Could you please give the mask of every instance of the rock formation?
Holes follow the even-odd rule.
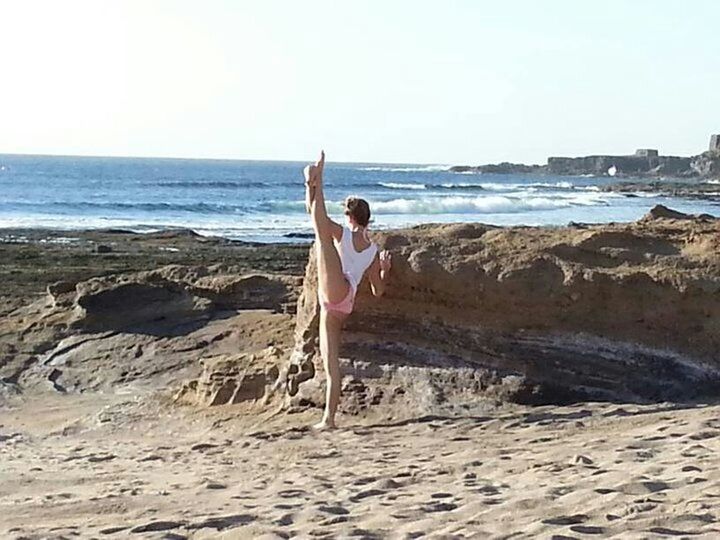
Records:
[[[696,176],[697,172],[691,167],[694,158],[688,157],[641,155],[620,156],[601,155],[572,158],[568,157],[548,157],[546,172],[550,174],[565,175],[584,175],[588,174],[601,176],[607,174],[609,167],[616,167],[618,174],[630,176],[673,176],[677,177]]]
[[[379,234],[379,244],[393,252],[392,280],[384,299],[373,299],[365,283],[360,289],[354,314],[347,320],[343,352],[347,392],[353,393],[352,379],[380,389],[371,399],[403,401],[410,393],[438,402],[470,396],[533,403],[556,403],[577,400],[687,400],[720,390],[720,221],[703,216],[688,216],[658,207],[637,223],[557,228],[497,227],[475,224],[422,226]],[[318,397],[317,378],[309,376],[311,358],[316,360],[317,318],[316,272],[312,253],[298,305],[294,362],[301,364],[294,371],[311,382],[300,384],[299,400]]]
[[[198,367],[198,359],[206,358],[212,368],[207,378],[207,385],[215,384],[218,373],[227,372],[226,379],[233,378],[229,365],[241,363],[248,358],[236,356],[239,351],[253,351],[270,345],[285,346],[289,334],[301,281],[299,277],[269,274],[241,274],[236,267],[222,265],[206,266],[169,265],[158,270],[109,275],[78,282],[58,282],[48,286],[46,298],[17,310],[3,321],[4,334],[0,334],[0,380],[7,388],[44,386],[59,391],[84,391],[157,378],[173,381]],[[239,398],[250,380],[241,377],[238,383]]]
[[[284,355],[282,350],[274,346],[257,353],[240,353],[204,358],[199,361],[203,369],[200,376],[183,384],[174,399],[202,406],[215,406],[267,399],[272,393],[279,376],[279,366]]]
[[[657,149],[639,149],[632,155],[597,155],[577,157],[549,157],[546,165],[528,165],[504,162],[499,164],[472,166],[458,165],[450,168],[450,172],[465,173],[526,174],[524,173],[580,176],[585,175],[606,176],[610,169],[614,168],[612,175],[636,177],[711,178],[720,178],[720,137],[714,134],[711,138],[709,151],[691,157],[666,156],[660,155]]]
[[[491,164],[476,166],[454,166],[450,168],[450,172],[463,173],[469,172],[480,173],[507,174],[524,174],[535,173],[535,174],[544,172],[544,167],[540,165],[528,165],[515,163],[504,162],[497,164]]]
[[[405,230],[376,233],[378,242],[393,253],[392,277],[385,297],[376,300],[362,283],[353,315],[347,321],[341,358],[344,372],[342,410],[349,414],[384,405],[415,414],[445,414],[474,403],[564,403],[589,400],[656,401],[687,401],[720,391],[720,221],[707,215],[690,216],[658,206],[636,223],[553,227],[496,227],[478,224],[424,225]],[[50,284],[46,296],[5,316],[0,341],[0,399],[32,388],[64,392],[104,391],[132,384],[177,390],[180,381],[187,380],[176,400],[205,406],[266,401],[287,391],[289,409],[323,404],[323,382],[317,350],[318,313],[315,263],[312,249],[304,278],[264,273],[244,274],[235,266],[166,266],[153,271],[131,272]]]

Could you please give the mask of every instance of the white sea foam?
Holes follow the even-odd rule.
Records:
[[[399,183],[391,182],[379,182],[378,184],[382,186],[390,189],[411,190],[425,190],[426,186],[423,184]]]
[[[378,166],[360,167],[359,170],[366,171],[397,172],[442,172],[450,169],[450,165],[427,165],[425,166]]]
[[[441,187],[449,189],[459,188],[462,189],[475,188],[479,188],[484,189],[484,185],[480,183],[462,182],[457,183],[444,183],[440,184]]]
[[[491,196],[465,197],[456,196],[446,197],[426,197],[414,199],[403,198],[386,201],[371,202],[371,207],[376,214],[472,214],[513,213],[544,210],[549,210],[579,206],[603,205],[607,203],[603,199],[592,194],[579,194],[574,197],[520,197],[495,195]]]
[[[565,190],[572,189],[578,189],[571,182],[565,181],[560,181],[558,182],[544,182],[522,183],[483,182],[475,184],[465,183],[443,184],[443,187],[461,187],[476,186],[489,191],[499,191],[522,190],[533,188],[538,188],[561,189]]]

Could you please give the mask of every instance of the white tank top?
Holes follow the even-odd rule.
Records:
[[[343,272],[349,283],[355,296],[358,286],[366,270],[372,264],[377,252],[377,247],[375,243],[371,243],[369,247],[360,252],[356,251],[353,242],[353,232],[348,228],[343,226],[342,236],[340,242],[335,242],[341,261]]]

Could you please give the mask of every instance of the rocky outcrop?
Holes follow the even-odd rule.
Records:
[[[680,197],[690,199],[715,200],[720,192],[720,186],[713,181],[687,180],[666,180],[645,180],[625,181],[608,184],[600,187],[600,190],[610,192],[621,193],[627,197],[637,197],[639,193],[649,193],[671,197]]]
[[[74,311],[73,325],[91,331],[134,329],[153,331],[170,328],[208,317],[211,311],[246,309],[268,309],[281,312],[293,311],[300,279],[291,277],[274,275],[237,275],[227,268],[188,267],[172,265],[155,271],[114,275],[91,279],[74,285],[64,282],[50,286],[47,291],[54,304],[62,303],[71,304]]]
[[[414,414],[445,414],[479,402],[562,403],[587,400],[685,401],[720,392],[720,221],[708,216],[690,216],[657,206],[644,219],[632,224],[576,225],[567,228],[497,227],[478,224],[425,225],[406,230],[377,233],[377,241],[393,253],[392,277],[385,297],[373,299],[366,283],[360,287],[354,314],[347,321],[341,360],[344,374],[342,410],[350,414],[385,405]],[[164,389],[190,377],[178,399],[205,406],[253,401],[263,403],[277,390],[286,389],[290,408],[324,403],[323,382],[317,350],[318,313],[315,262],[312,251],[304,278],[260,273],[244,274],[232,266],[167,266],[154,271],[117,274],[76,282],[68,280],[49,285],[46,298],[15,311],[4,320],[0,344],[0,395],[40,387],[61,392],[79,392],[142,384]]]
[[[272,274],[242,274],[237,267],[221,265],[205,266],[170,265],[151,271],[113,274],[77,282],[61,281],[47,286],[47,297],[17,310],[3,320],[3,331],[0,335],[0,381],[14,388],[40,387],[69,392],[108,388],[137,381],[170,381],[196,370],[198,357],[223,357],[230,354],[274,345],[287,346],[301,281],[300,277]]]
[[[465,173],[469,172],[478,173],[507,174],[519,174],[540,173],[544,172],[544,167],[540,165],[529,165],[505,162],[502,162],[498,164],[491,164],[476,166],[454,166],[449,168],[450,172],[461,173]]]
[[[175,397],[175,401],[179,401],[204,406],[228,405],[268,399],[279,376],[279,367],[284,354],[282,350],[275,347],[271,347],[257,353],[244,353],[225,355],[201,359],[202,373],[198,378],[185,382]]]
[[[621,156],[602,155],[598,156],[574,157],[548,157],[546,173],[561,175],[595,175],[600,176],[608,174],[609,168],[614,167],[618,175],[635,176],[674,176],[679,177],[694,176],[698,173],[691,167],[694,158],[688,157],[639,155]]]
[[[713,151],[709,151],[697,156],[693,157],[690,165],[693,171],[695,171],[700,177],[707,177],[720,178],[720,150],[715,150]]]
[[[704,221],[709,220],[715,220],[714,216],[707,214],[692,215],[673,210],[663,205],[656,205],[641,219],[645,221],[661,219],[684,220],[700,220]]]
[[[419,395],[438,402],[467,395],[530,403],[556,403],[577,400],[686,400],[720,390],[720,220],[694,217],[654,209],[647,218],[636,223],[561,228],[497,227],[475,224],[421,226],[377,235],[379,243],[393,253],[392,281],[384,298],[372,299],[366,284],[361,287],[353,315],[347,320],[342,355],[347,377],[373,381],[383,389],[383,398],[401,402],[414,387],[416,404]],[[316,356],[317,326],[316,273],[312,253],[297,311],[295,363],[306,363]],[[317,394],[317,379],[298,366],[295,370],[309,381],[300,385],[299,400]]]
[[[544,174],[582,176],[586,175],[601,176],[609,175],[658,178],[666,177],[679,178],[720,178],[720,145],[718,135],[713,135],[710,142],[710,150],[695,156],[685,157],[660,155],[656,149],[639,149],[632,155],[597,155],[577,157],[549,157],[546,165],[527,165],[507,162],[476,166],[452,166],[449,171],[459,173],[531,174]]]

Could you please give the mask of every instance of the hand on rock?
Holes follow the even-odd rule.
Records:
[[[391,268],[391,254],[386,250],[381,251],[379,256],[380,268],[382,272],[388,273]]]

